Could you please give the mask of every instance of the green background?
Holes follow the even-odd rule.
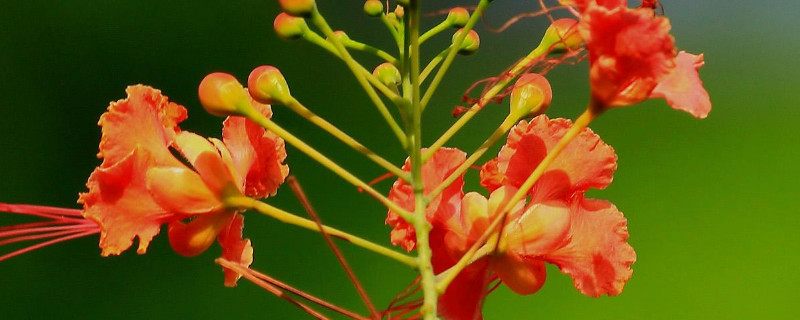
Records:
[[[594,299],[579,294],[568,277],[551,268],[545,288],[533,296],[516,296],[503,287],[488,297],[484,313],[491,319],[795,319],[800,313],[800,247],[797,182],[800,177],[800,131],[798,127],[800,24],[795,21],[800,8],[796,1],[664,0],[678,47],[694,53],[705,52],[707,63],[701,72],[715,108],[703,122],[671,109],[661,100],[609,112],[591,126],[620,156],[614,183],[605,190],[590,192],[593,197],[611,200],[625,213],[638,258],[633,276],[619,297]],[[281,69],[299,100],[379,153],[400,164],[404,155],[343,64],[310,44],[281,42],[270,29],[278,1],[48,1],[0,2],[0,201],[72,207],[98,160],[94,157],[100,135],[96,122],[110,101],[124,98],[127,84],[149,83],[191,111],[181,128],[209,136],[219,136],[220,119],[204,114],[196,98],[197,83],[209,72],[226,71],[244,80],[253,67],[268,63]],[[220,253],[217,245],[198,258],[189,259],[173,254],[163,233],[142,257],[130,251],[118,257],[100,258],[96,236],[56,245],[0,263],[0,319],[307,319],[295,308],[245,281],[233,289],[223,287],[221,269],[212,262]],[[363,312],[363,307],[320,236],[253,214],[247,214],[245,232],[255,246],[255,268],[347,307]],[[483,48],[474,56],[458,58],[426,113],[424,140],[430,144],[453,120],[449,113],[465,89],[476,80],[496,75],[535,46],[547,23],[545,18],[523,20],[504,33],[494,34],[479,26]],[[288,162],[325,222],[387,245],[389,228],[383,225],[385,209],[291,147]],[[343,244],[343,250],[377,304],[384,307],[413,277],[413,272],[386,259]],[[275,107],[275,120],[366,180],[384,172],[281,107]],[[361,14],[361,0],[320,0],[319,6],[334,27],[347,30],[352,38],[390,49],[392,44],[380,23]],[[549,116],[575,118],[586,103],[588,91],[585,65],[559,67],[549,75],[555,93]],[[504,116],[506,105],[493,105],[484,110],[450,145],[472,151]],[[496,26],[515,13],[537,10],[534,1],[497,0],[488,13],[487,23]],[[288,188],[266,202],[296,212],[302,210]],[[450,35],[441,35],[427,45],[426,60],[446,45]],[[426,12],[470,2],[426,1]],[[0,215],[0,225],[20,222],[18,218]],[[477,190],[476,174],[469,174],[468,189]],[[360,55],[365,65],[374,66],[378,60]],[[436,24],[442,17],[428,17],[425,25]],[[386,192],[388,181],[376,186]]]

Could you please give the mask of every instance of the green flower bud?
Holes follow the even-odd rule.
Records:
[[[255,68],[250,74],[248,78],[248,90],[252,98],[260,103],[269,104],[281,104],[285,105],[292,99],[287,82],[279,70],[272,66],[265,65]]]
[[[285,40],[293,40],[301,38],[309,29],[304,19],[292,16],[284,12],[281,13],[275,18],[273,26],[276,33],[279,37]]]
[[[367,15],[371,17],[375,17],[380,16],[383,12],[384,8],[383,3],[379,0],[367,0],[364,4],[364,8],[363,6],[364,11]]]
[[[539,46],[545,48],[550,48],[552,53],[558,53],[570,50],[578,50],[583,44],[583,40],[578,31],[578,21],[568,18],[562,18],[552,23],[546,31]]]
[[[402,80],[400,72],[393,64],[387,62],[378,66],[374,69],[373,74],[379,81],[388,87],[396,89],[400,84]]]
[[[402,19],[404,16],[404,7],[399,5],[394,10],[395,15],[398,19]]]
[[[510,113],[517,115],[521,118],[526,117],[532,117],[544,113],[549,106],[552,100],[552,90],[550,84],[544,76],[534,73],[528,73],[521,76],[514,85],[511,95],[510,104]]]
[[[315,5],[315,0],[279,0],[279,3],[283,11],[293,16],[298,17],[308,17],[314,9]]]
[[[455,7],[449,11],[448,15],[446,19],[453,27],[457,28],[461,28],[465,26],[469,19],[470,15],[466,9],[462,7]]]
[[[459,48],[458,53],[464,55],[470,55],[475,53],[479,48],[480,44],[480,40],[478,34],[474,30],[470,30],[462,43],[461,47]],[[459,30],[455,32],[452,38],[452,41],[455,42],[455,40],[463,31],[463,29],[459,29]]]

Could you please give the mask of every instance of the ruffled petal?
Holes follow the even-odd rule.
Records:
[[[695,117],[701,119],[706,117],[709,113],[711,109],[711,104],[709,96],[704,88],[698,72],[699,68],[704,65],[704,59],[702,54],[694,55],[681,50],[676,57],[676,66],[669,75],[662,79],[652,92],[651,97],[658,98],[664,98],[671,107],[677,110],[681,110],[689,113]]]
[[[283,183],[289,172],[289,168],[284,162],[287,156],[283,139],[253,122],[242,117],[230,116],[223,123],[223,141],[230,151],[236,168],[239,174],[245,178],[244,191],[246,195],[258,198],[262,198],[275,194],[279,186]],[[272,113],[270,106],[251,101],[254,107],[267,117],[271,117]]]
[[[594,297],[598,297],[604,294],[611,296],[619,294],[627,281],[632,275],[633,270],[629,267],[636,261],[636,255],[632,247],[627,243],[628,233],[626,220],[623,215],[614,205],[607,201],[588,199],[580,199],[573,204],[569,235],[570,241],[565,246],[543,256],[544,260],[556,264],[562,272],[571,276],[577,289],[584,294]]]
[[[99,167],[94,170],[87,183],[89,191],[81,194],[78,202],[84,205],[83,216],[98,223],[102,230],[100,244],[103,256],[116,255],[128,249],[132,244],[134,236],[139,238],[139,244],[137,252],[141,254],[145,253],[149,243],[159,232],[161,224],[182,218],[182,216],[169,212],[160,206],[151,196],[147,187],[146,176],[147,172],[155,161],[151,155],[140,147],[136,147],[128,155],[110,167]]]
[[[601,6],[589,6],[582,16],[578,29],[589,51],[590,69],[590,81],[593,100],[603,107],[627,106],[646,100],[659,81],[670,72],[675,65],[675,50],[673,38],[669,35],[670,25],[668,19],[654,15],[652,9],[630,9],[624,6],[611,9]]]
[[[208,188],[197,173],[185,167],[158,167],[149,169],[146,174],[146,185],[152,196],[161,207],[169,211],[190,215],[207,213],[222,210],[222,204],[215,194]]]
[[[431,191],[444,181],[461,164],[466,160],[466,155],[463,151],[453,148],[440,148],[422,167],[423,189],[426,194]],[[462,188],[464,183],[462,175],[435,197],[431,201],[426,209],[427,220],[435,226],[445,223],[458,212],[463,194]],[[413,250],[416,244],[416,237],[413,227],[407,223],[398,215],[390,209],[385,222],[393,227],[391,238],[393,244],[401,246],[408,251]],[[399,178],[394,184],[389,194],[389,199],[408,211],[414,211],[414,195],[412,186]],[[405,172],[410,172],[411,165],[408,158],[402,168]]]
[[[102,128],[102,136],[98,156],[104,159],[102,167],[110,167],[127,157],[136,147],[146,151],[153,162],[159,165],[178,166],[179,162],[171,154],[168,149],[175,137],[176,133],[180,131],[178,124],[187,118],[187,110],[182,106],[168,101],[167,97],[162,95],[160,91],[143,85],[137,85],[126,88],[128,98],[110,103],[107,112],[102,115],[98,123]]]
[[[223,229],[229,225],[234,217],[236,213],[225,211],[212,214],[201,215],[187,224],[180,221],[174,221],[169,224],[168,231],[169,241],[174,251],[184,256],[191,257],[198,255],[208,249]]]
[[[539,256],[544,255],[564,246],[570,240],[569,236],[571,217],[570,210],[565,203],[557,202],[552,202],[547,204],[535,204],[526,210],[523,214],[506,225],[503,235],[508,250],[523,256]]]
[[[236,214],[231,222],[227,227],[222,229],[218,237],[218,241],[222,249],[222,258],[241,265],[247,267],[253,262],[253,248],[249,239],[242,239],[243,223],[244,216]],[[241,278],[241,275],[230,269],[223,268],[224,274],[224,282],[225,286],[230,287],[236,286],[237,281]]]
[[[627,0],[558,0],[562,5],[569,6],[573,6],[579,10],[582,11],[586,10],[587,7],[592,4],[603,6],[609,9],[612,9],[618,7],[627,7]]]
[[[502,186],[506,183],[506,177],[504,173],[499,170],[498,166],[498,162],[497,158],[489,160],[481,167],[480,174],[480,184],[490,192],[491,192]]]
[[[612,147],[605,144],[591,129],[586,128],[573,140],[551,164],[531,190],[533,197],[532,202],[540,202],[552,199],[567,199],[590,188],[602,189],[611,183],[616,166],[617,157]],[[542,114],[529,122],[521,121],[510,131],[506,144],[502,148],[498,156],[498,171],[505,173],[507,184],[519,188],[547,154],[567,132],[572,125],[571,121],[564,119],[550,119]]]

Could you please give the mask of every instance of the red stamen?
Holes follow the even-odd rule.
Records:
[[[81,210],[32,205],[0,203],[0,212],[29,215],[51,220],[25,223],[0,228],[0,239],[6,238],[0,241],[0,246],[19,242],[51,238],[52,239],[20,249],[4,255],[0,256],[1,261],[44,247],[76,238],[98,233],[101,231],[99,225],[82,217]]]
[[[25,241],[35,240],[37,239],[48,238],[65,235],[86,231],[94,229],[90,227],[81,227],[83,228],[73,228],[66,230],[50,232],[51,233],[43,233],[31,235],[28,235],[12,238],[7,239],[0,241],[0,246],[13,243]],[[74,231],[73,229],[78,229]]]
[[[82,217],[82,211],[78,209],[73,209],[54,207],[33,205],[21,204],[16,204],[0,203],[0,211],[5,212],[27,214],[45,214],[65,216],[69,216]]]
[[[51,240],[34,245],[18,250],[2,256],[0,256],[0,262],[18,255],[32,251],[43,247],[73,239],[90,235],[95,234],[100,232],[99,228],[96,230],[92,230],[84,232],[75,233],[71,235]]]
[[[47,227],[29,228],[25,229],[0,232],[0,238],[8,237],[16,235],[20,235],[32,233],[39,233],[53,231],[58,231],[78,229],[99,229],[98,225],[92,224],[88,224],[80,223],[82,224],[68,225]]]
[[[395,175],[391,173],[386,173],[368,182],[368,185],[372,186],[382,181],[390,178],[395,177]],[[359,193],[362,193],[364,191],[363,188],[359,187],[357,189]]]

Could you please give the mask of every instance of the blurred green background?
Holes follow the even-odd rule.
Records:
[[[619,166],[613,185],[590,195],[614,202],[628,217],[632,244],[638,253],[634,276],[619,297],[594,299],[582,295],[571,285],[571,279],[552,268],[546,286],[534,296],[516,296],[503,287],[489,296],[484,312],[488,319],[776,319],[796,319],[800,312],[800,211],[797,206],[800,165],[799,93],[800,7],[795,0],[753,1],[706,0],[694,1],[663,0],[679,48],[707,56],[701,74],[715,107],[703,122],[671,109],[661,100],[606,113],[591,127],[618,151]],[[95,156],[100,135],[96,122],[110,101],[125,98],[125,86],[145,82],[190,109],[190,117],[181,128],[209,136],[219,136],[220,119],[204,114],[196,98],[197,83],[209,72],[226,71],[244,80],[252,68],[266,63],[281,68],[296,98],[373,149],[399,164],[405,157],[343,64],[310,44],[279,41],[271,29],[278,1],[38,1],[0,3],[0,201],[76,207],[75,201],[92,169],[100,163]],[[244,280],[234,289],[222,287],[222,273],[212,260],[220,254],[217,245],[198,258],[183,258],[173,253],[162,233],[143,257],[130,251],[118,257],[100,258],[96,236],[56,245],[0,263],[0,319],[306,319],[303,313]],[[255,245],[255,268],[349,308],[364,310],[349,282],[317,234],[289,227],[262,216],[247,213],[245,232]],[[466,88],[476,80],[495,75],[535,46],[547,23],[545,18],[523,20],[501,34],[492,34],[481,25],[482,49],[474,56],[458,58],[426,114],[424,140],[430,143],[453,121],[450,112]],[[291,147],[288,162],[326,223],[388,245],[388,229],[382,207]],[[343,250],[376,303],[383,307],[412,280],[415,273],[389,260],[343,244]],[[276,107],[275,120],[368,181],[384,172],[281,107]],[[347,30],[351,37],[391,50],[391,42],[380,23],[361,14],[361,0],[319,0],[320,8],[335,28]],[[587,101],[587,64],[559,67],[549,75],[555,95],[549,116],[575,118]],[[472,151],[505,115],[506,105],[488,107],[450,145]],[[537,10],[534,1],[499,0],[488,10],[487,23],[496,27],[516,13]],[[267,202],[294,212],[303,212],[287,187]],[[446,45],[450,35],[441,35],[427,45],[427,59]],[[426,13],[471,1],[426,1]],[[372,57],[359,55],[368,69],[379,62]],[[477,191],[476,174],[471,173],[467,187]],[[0,215],[0,226],[21,221]],[[442,17],[428,17],[426,26],[437,24]],[[389,181],[376,185],[381,190],[389,190]]]

